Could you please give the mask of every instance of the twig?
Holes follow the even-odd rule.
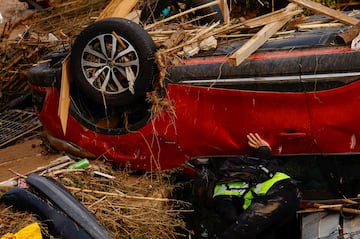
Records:
[[[176,50],[180,49],[185,46],[190,45],[198,41],[205,39],[211,35],[215,34],[212,32],[211,31],[221,23],[218,22],[209,27],[200,31],[193,37],[189,40],[175,47],[168,49],[164,50],[163,53],[167,53],[176,51]],[[207,33],[211,32],[210,35]]]
[[[28,177],[24,175],[17,172],[10,168],[8,170],[14,174],[21,178],[26,178]]]
[[[179,200],[164,198],[143,197],[139,196],[133,196],[125,195],[114,193],[107,192],[95,190],[84,189],[67,186],[66,188],[72,191],[79,192],[91,193],[105,195],[116,197],[127,198],[127,199],[146,200],[157,201],[166,202],[179,202]]]

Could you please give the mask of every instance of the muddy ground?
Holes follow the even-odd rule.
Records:
[[[0,182],[16,176],[16,173],[23,174],[32,171],[41,166],[47,165],[51,161],[61,156],[61,153],[55,153],[49,154],[47,149],[40,137],[31,137],[18,142],[14,145],[0,150]],[[11,22],[15,22],[33,11],[29,10],[26,3],[15,0],[0,0],[0,13],[2,17],[2,23],[0,23],[0,29],[3,29],[5,24]],[[12,33],[10,36],[16,38],[17,34],[21,34],[25,26],[20,24]]]
[[[27,4],[23,2],[16,0],[8,1],[10,0],[0,0],[0,12],[3,17],[4,21],[2,22],[9,21],[12,19],[14,19],[22,15],[24,11],[27,11]]]
[[[41,167],[48,165],[52,161],[62,156],[60,153],[49,153],[47,146],[45,146],[41,138],[37,137],[24,140],[23,142],[19,142],[13,145],[0,150],[0,182],[4,181],[17,176],[18,173],[24,175]]]
[[[65,186],[70,186],[74,188],[72,192],[82,204],[86,206],[107,229],[113,238],[173,238],[180,233],[176,229],[185,227],[183,219],[178,216],[182,213],[182,208],[178,211],[170,204],[163,205],[158,203],[156,198],[164,197],[165,202],[172,185],[151,175],[139,174],[113,168],[110,164],[100,160],[91,160],[90,167],[75,173],[60,172],[55,176],[51,176]],[[17,183],[19,181],[10,179],[18,179],[32,172],[42,172],[51,162],[61,157],[65,154],[55,150],[50,147],[42,130],[39,130],[23,137],[7,147],[0,149],[0,189],[1,195]],[[27,9],[27,4],[14,0],[0,0],[0,11],[1,17],[0,32],[6,24],[17,22],[16,29],[11,29],[12,33],[5,35],[13,40],[23,33],[26,27],[25,23],[17,21],[31,15],[33,10]],[[23,213],[12,209],[0,203],[0,237],[8,232],[16,232],[36,220],[28,213]],[[96,171],[114,177],[110,180],[102,176],[94,176]],[[125,195],[133,195],[128,198],[116,195],[119,190]],[[89,193],[79,192],[78,188],[88,188]],[[91,189],[99,192],[95,195],[91,193]],[[108,193],[107,197],[101,194]],[[66,172],[66,167],[62,168]],[[1,42],[5,45],[6,41]],[[0,100],[2,96],[0,91]]]
[[[39,137],[32,137],[19,142],[16,144],[0,150],[0,182],[16,176],[15,173],[24,174],[33,170],[41,166],[47,165],[51,161],[62,155],[60,153],[51,155],[46,152],[47,150],[42,141]],[[3,29],[6,23],[14,22],[30,13],[33,10],[29,10],[26,3],[15,0],[0,0],[0,11],[2,22],[0,22],[0,29]],[[17,34],[20,34],[25,27],[24,25],[19,25],[11,35],[15,38]]]

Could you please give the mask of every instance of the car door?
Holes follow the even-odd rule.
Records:
[[[293,67],[296,67],[293,74],[285,75],[276,75],[280,72],[284,72],[289,66],[289,62],[283,55],[274,60],[274,55],[269,56],[256,54],[254,58],[247,61],[238,68],[209,62],[202,64],[197,61],[195,65],[181,66],[178,70],[170,69],[173,82],[168,85],[168,94],[173,101],[176,109],[177,115],[176,123],[179,134],[179,144],[188,155],[192,156],[205,155],[234,154],[249,153],[246,136],[249,132],[257,132],[267,139],[272,145],[274,154],[284,155],[291,154],[309,154],[318,152],[312,136],[309,117],[309,113],[300,75],[296,63],[298,57],[292,57]],[[221,68],[223,79],[211,79],[209,75],[217,75],[213,71]],[[258,76],[261,69],[269,76]],[[194,76],[200,75],[204,78],[195,79]],[[250,72],[255,70],[259,73]]]
[[[318,148],[324,154],[343,154],[356,153],[360,152],[360,144],[358,143],[360,135],[360,115],[357,110],[360,104],[360,73],[358,69],[360,62],[360,53],[347,47],[328,50],[328,55],[317,54],[317,64],[319,71],[315,74],[303,75],[303,81],[306,86],[306,93],[311,119],[312,131]]]

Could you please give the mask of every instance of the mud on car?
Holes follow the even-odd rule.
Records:
[[[274,156],[317,155],[359,155],[360,114],[356,110],[360,103],[360,83],[359,78],[360,52],[351,49],[349,45],[338,42],[336,36],[347,27],[321,29],[295,32],[270,40],[238,66],[231,66],[228,61],[228,55],[245,43],[241,40],[228,41],[214,49],[183,60],[182,64],[167,65],[165,81],[159,82],[159,69],[155,58],[157,49],[150,35],[139,25],[129,20],[118,18],[109,18],[95,22],[82,31],[72,46],[50,54],[43,63],[38,64],[29,71],[29,82],[32,89],[35,108],[51,142],[56,146],[74,154],[95,157],[104,156],[119,165],[129,164],[133,168],[143,170],[166,169],[182,167],[188,169],[193,167],[188,162],[196,158],[249,153],[245,135],[251,132],[258,132],[272,145]],[[69,72],[70,80],[70,105],[66,133],[62,129],[58,111],[62,74],[62,61],[70,54]]]

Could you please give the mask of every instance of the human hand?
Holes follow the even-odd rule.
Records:
[[[248,141],[249,146],[254,148],[256,149],[261,147],[264,146],[268,147],[271,151],[271,148],[268,142],[262,139],[257,133],[253,134],[254,133],[250,133],[247,135]]]

